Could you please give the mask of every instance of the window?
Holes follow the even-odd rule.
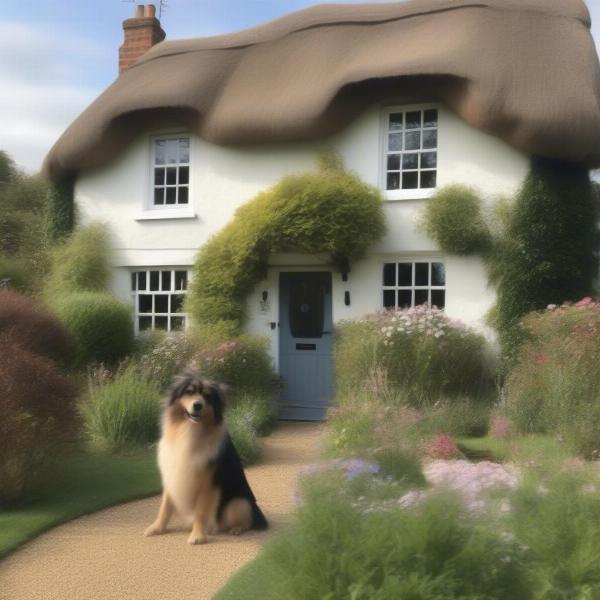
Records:
[[[385,189],[389,191],[404,190],[429,189],[436,187],[437,173],[438,117],[438,109],[425,109],[421,110],[393,111],[387,115],[385,149]]]
[[[172,208],[189,205],[190,157],[190,137],[167,137],[154,139],[153,144],[153,189],[152,204],[154,208],[168,207]]]
[[[445,308],[445,271],[444,264],[440,262],[394,262],[383,264],[383,308],[406,308],[418,305],[425,304],[441,308]]]
[[[186,270],[157,269],[131,272],[131,282],[134,305],[136,331],[140,331],[156,329],[171,331],[184,330],[186,322],[186,314],[182,312],[188,281],[188,274]]]

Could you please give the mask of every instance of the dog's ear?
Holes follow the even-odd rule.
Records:
[[[169,405],[173,404],[176,400],[182,396],[185,390],[193,381],[195,377],[194,373],[186,371],[175,378],[169,390]]]
[[[227,397],[229,393],[231,388],[227,384],[221,383],[217,383],[216,386],[218,392],[221,400],[221,403],[225,406],[227,401]]]

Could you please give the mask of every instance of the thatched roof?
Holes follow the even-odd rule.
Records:
[[[53,178],[108,162],[142,131],[168,124],[185,126],[207,140],[223,146],[321,138],[342,128],[367,106],[392,95],[440,101],[474,127],[493,134],[525,153],[600,165],[600,67],[590,29],[590,16],[582,0],[411,0],[407,2],[355,5],[318,5],[255,28],[232,34],[200,39],[161,42],[149,51],[88,107],[63,134],[46,158],[45,169]]]

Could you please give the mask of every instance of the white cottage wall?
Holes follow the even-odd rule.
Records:
[[[317,154],[323,147],[335,147],[347,166],[369,183],[383,188],[383,107],[375,107],[366,111],[343,131],[323,141],[233,148],[215,146],[192,135],[191,156],[190,197],[194,218],[155,219],[144,211],[151,193],[151,134],[141,136],[108,165],[79,174],[75,189],[75,199],[81,224],[99,221],[109,224],[112,237],[114,272],[113,291],[125,300],[131,301],[129,271],[139,267],[188,266],[192,264],[198,248],[231,219],[235,209],[287,174],[312,169]],[[384,261],[439,258],[446,265],[446,309],[449,315],[484,329],[483,317],[494,301],[494,293],[487,286],[484,268],[480,258],[444,256],[417,227],[418,217],[427,198],[394,200],[387,198],[385,208],[389,233],[371,251],[368,257],[354,265],[346,283],[337,272],[333,278],[333,322],[381,309],[381,271]],[[448,110],[440,107],[438,123],[438,188],[456,182],[474,187],[490,202],[497,196],[514,194],[528,170],[528,158],[495,138],[470,127]],[[277,333],[269,324],[278,321],[278,272],[289,269],[286,265],[313,265],[312,269],[332,270],[325,257],[274,256],[268,279],[260,283],[248,301],[248,330],[272,337],[273,357],[277,357]],[[267,308],[260,301],[263,290],[268,292]],[[344,293],[350,291],[351,306],[344,305]],[[292,269],[308,270],[307,266],[299,266]]]

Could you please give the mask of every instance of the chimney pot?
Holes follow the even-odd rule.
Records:
[[[151,47],[160,42],[165,38],[165,33],[161,27],[159,20],[155,16],[156,12],[155,5],[137,5],[134,18],[127,19],[123,23],[124,37],[124,41],[122,45],[119,49],[119,74],[123,73],[127,69],[137,62],[140,57],[148,51]]]
[[[143,18],[144,16],[144,9],[145,9],[144,5],[136,5],[135,10],[135,18]]]
[[[155,5],[151,4],[149,4],[145,6],[144,16],[150,18],[154,18],[156,14],[156,9]]]

